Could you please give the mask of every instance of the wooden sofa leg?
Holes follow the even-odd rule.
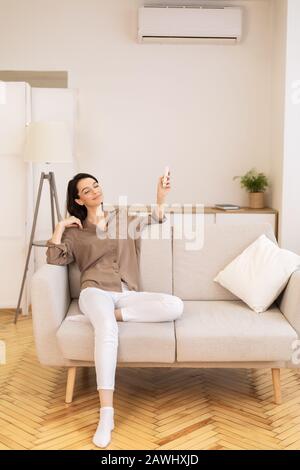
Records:
[[[274,392],[274,400],[276,404],[281,404],[282,400],[281,394],[280,375],[280,369],[278,368],[272,368],[272,377]]]
[[[72,367],[68,368],[67,378],[66,393],[65,402],[67,403],[71,403],[73,399],[73,395],[75,382],[76,374],[76,367]]]

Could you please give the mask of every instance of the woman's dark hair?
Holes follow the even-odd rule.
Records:
[[[79,198],[78,192],[77,185],[80,180],[84,178],[92,178],[98,183],[97,178],[90,174],[84,173],[78,173],[69,181],[67,189],[67,209],[70,215],[79,218],[83,222],[87,215],[87,210],[84,205],[80,205],[74,200]]]

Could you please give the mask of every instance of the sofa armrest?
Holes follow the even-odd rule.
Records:
[[[279,308],[289,322],[296,331],[300,337],[300,270],[297,270],[292,274],[286,287],[282,294],[279,297],[277,301]]]
[[[39,269],[34,273],[31,282],[31,298],[32,306],[33,328],[36,347],[38,358],[43,365],[59,366],[65,365],[69,362],[63,358],[63,357],[56,338],[56,334],[67,312],[70,302],[68,271],[67,266],[61,266],[46,264]]]

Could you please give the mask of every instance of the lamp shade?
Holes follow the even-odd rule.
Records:
[[[24,161],[29,161],[37,163],[58,163],[56,162],[66,163],[72,161],[72,154],[70,133],[65,122],[61,121],[40,121],[30,123],[26,130],[26,135],[24,153]]]

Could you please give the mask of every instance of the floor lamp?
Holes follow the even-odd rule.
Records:
[[[72,161],[71,139],[65,122],[57,121],[42,121],[38,122],[33,122],[28,125],[25,139],[24,158],[25,162],[32,162],[37,164],[46,163],[68,163]],[[49,173],[41,172],[36,202],[33,219],[33,223],[30,238],[23,276],[15,316],[15,322],[16,324],[20,310],[20,306],[30,259],[31,251],[33,246],[46,246],[45,242],[41,241],[34,241],[35,232],[40,203],[44,180],[49,181],[52,228],[53,232],[55,228],[55,210],[58,221],[62,219],[60,212],[54,172],[50,171]]]

